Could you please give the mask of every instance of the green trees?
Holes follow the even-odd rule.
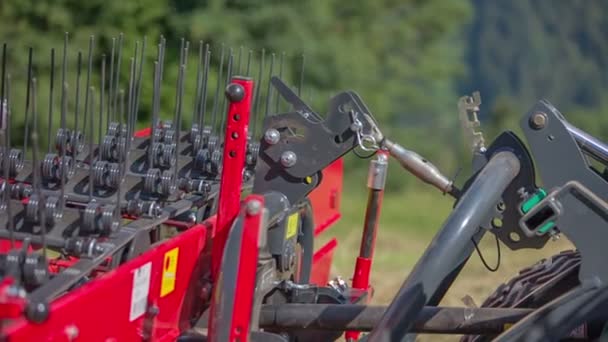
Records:
[[[499,109],[502,117],[498,123],[510,115],[518,117],[540,98],[547,98],[571,120],[583,124],[587,121],[586,129],[601,133],[599,127],[606,127],[605,116],[590,114],[606,108],[605,95],[608,89],[608,46],[606,36],[608,29],[608,1],[536,1],[526,0],[504,1],[488,1],[474,0],[476,12],[470,32],[467,57],[471,73],[465,88],[481,89],[487,112]],[[604,137],[608,133],[604,128]]]

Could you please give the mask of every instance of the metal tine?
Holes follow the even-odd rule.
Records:
[[[199,120],[199,127],[200,127],[199,131],[202,137],[202,135],[206,110],[207,98],[207,90],[208,80],[210,65],[211,53],[209,44],[206,44],[205,51],[205,57],[203,77],[201,92],[198,97],[201,98],[201,103],[199,107],[199,112],[198,116]]]
[[[135,58],[131,56],[130,61],[130,66],[129,87],[127,113],[127,127],[126,146],[126,150],[130,150],[132,133],[131,131],[132,127],[133,105],[134,88],[135,68]],[[136,50],[135,57],[137,54],[138,44],[136,44]]]
[[[180,47],[179,66],[181,66],[183,64],[184,58],[185,38],[182,37],[180,40]]]
[[[125,110],[124,101],[125,94],[124,89],[121,88],[118,93],[118,107],[119,105],[118,112],[118,122],[120,129],[119,140],[119,146],[122,146],[122,141],[123,137],[122,133],[123,127]],[[122,147],[121,147],[119,157],[120,169],[122,170],[126,162],[126,147],[123,151]]]
[[[137,88],[135,96],[134,107],[134,111],[132,127],[132,131],[134,130],[138,121],[139,105],[139,101],[140,97],[142,80],[143,68],[145,60],[145,52],[147,45],[147,37],[144,35],[143,39],[141,52],[139,66],[138,75],[136,85]],[[132,132],[131,137],[134,133]]]
[[[272,91],[273,89],[271,85],[271,81],[270,81],[273,75],[273,71],[275,59],[275,55],[273,52],[271,55],[271,59],[267,85],[266,102],[265,114],[264,117],[266,117],[269,115],[271,99],[272,99]]]
[[[189,41],[186,41],[183,56],[184,56],[181,64],[186,65],[187,65],[188,58],[188,54],[190,43]]]
[[[91,115],[91,119],[89,123],[89,132],[88,136],[89,144],[89,182],[88,186],[89,194],[89,201],[93,201],[94,185],[94,160],[95,162],[94,153],[94,124],[95,100],[94,93],[95,89],[93,86],[89,86],[87,94],[87,98],[90,98],[89,106],[90,106],[89,110]],[[87,129],[84,126],[83,129]],[[103,103],[103,101],[100,102]]]
[[[118,100],[116,91],[120,89],[120,81],[121,63],[122,59],[123,39],[124,33],[119,33],[117,57],[115,74],[114,81],[115,82],[114,89],[113,115],[114,118],[116,115]],[[119,136],[122,136],[123,127],[120,124]]]
[[[100,108],[99,115],[98,138],[97,155],[99,160],[101,153],[102,135],[104,107],[105,87],[106,62],[106,55],[102,53],[101,60],[101,69],[100,92],[100,97],[99,104]]]
[[[40,224],[41,235],[42,253],[43,257],[46,258],[46,220],[43,218],[46,214],[46,201],[43,200],[41,191],[40,174],[40,168],[38,158],[38,147],[37,102],[37,85],[36,78],[32,78],[31,83],[32,102],[31,103],[32,109],[33,129],[31,137],[32,143],[32,154],[33,176],[33,180],[34,190],[38,198],[38,202],[41,210],[37,210],[37,215],[39,215],[39,219],[37,220]]]
[[[148,153],[148,167],[151,168],[153,167],[153,145],[157,123],[156,122],[158,116],[157,97],[159,96],[158,91],[159,91],[160,67],[158,61],[154,61],[154,74],[153,97],[153,108],[151,128],[151,135],[149,140]]]
[[[264,70],[265,58],[265,49],[261,49],[261,57],[258,69],[258,74],[257,81],[258,85],[255,89],[254,110],[252,121],[252,137],[256,136],[257,117],[259,112],[261,88],[262,82],[262,78]]]
[[[50,153],[51,151],[52,127],[53,125],[52,119],[53,113],[53,107],[54,87],[55,65],[55,49],[51,48],[50,78],[49,93],[48,119],[48,125],[47,129],[48,133],[47,140],[47,152]]]
[[[29,120],[30,100],[30,88],[32,77],[32,61],[33,49],[31,46],[28,50],[28,57],[27,74],[26,95],[25,118],[25,130],[23,146],[24,157],[27,153],[27,149],[29,136],[29,124],[30,118]]]
[[[2,59],[0,92],[2,96],[2,103],[0,103],[0,118],[6,118],[6,122],[3,122],[4,134],[5,141],[4,142],[3,165],[5,189],[3,194],[6,205],[6,212],[8,223],[9,236],[11,248],[15,248],[15,243],[13,231],[14,229],[14,224],[11,209],[11,204],[9,178],[9,159],[8,157],[10,149],[10,112],[9,107],[10,103],[9,99],[10,91],[10,75],[6,75],[7,45],[5,42],[2,48]],[[6,113],[3,112],[6,108]]]
[[[114,61],[115,57],[116,39],[114,36],[112,39],[112,45],[110,59],[110,70],[109,87],[107,103],[107,112],[106,129],[108,128],[110,123],[113,119],[112,114],[113,116],[112,109],[113,88],[114,80],[113,81],[114,73]]]
[[[175,140],[176,148],[176,155],[175,170],[174,174],[177,178],[179,167],[179,162],[178,164],[179,156],[179,151],[181,120],[182,101],[183,91],[184,76],[186,65],[182,64],[180,67],[178,77],[178,83],[176,93],[176,104],[175,108],[176,124],[176,131],[175,129],[176,137],[176,142]],[[187,53],[187,51],[184,52]]]
[[[60,185],[60,195],[61,207],[63,208],[65,203],[64,199],[65,189],[66,167],[66,150],[65,148],[67,135],[63,133],[60,151],[61,162]],[[64,133],[66,129],[67,96],[68,88],[67,82],[63,82],[62,92],[66,96],[62,96],[61,111],[61,128]]]
[[[203,53],[204,49],[204,44],[201,39],[199,42],[199,50],[197,67],[196,86],[194,100],[194,105],[192,117],[192,121],[193,125],[199,123],[199,116],[198,116],[200,112],[199,107],[201,104],[201,100],[199,95],[202,87],[202,72],[204,60]],[[198,127],[199,131],[203,129],[199,124]],[[194,137],[191,137],[191,141],[194,142]]]
[[[76,84],[76,88],[75,93],[76,91],[75,106],[75,122],[74,126],[73,135],[74,137],[78,130],[79,102],[80,92],[79,88],[80,84],[81,69],[82,63],[82,52],[78,50],[77,61],[77,71]],[[76,155],[76,141],[73,141],[73,152],[74,158]]]
[[[128,141],[127,146],[131,147],[130,146],[132,138],[132,134],[131,130],[133,118],[135,94],[136,94],[136,83],[137,59],[138,54],[139,50],[139,41],[136,41],[134,51],[133,57],[130,58],[131,66],[129,76],[129,81],[127,115],[127,128],[128,126],[127,135]]]
[[[214,97],[214,102],[212,112],[212,119],[211,132],[214,132],[215,130],[217,119],[218,103],[221,84],[223,67],[224,58],[225,50],[225,46],[222,42],[221,47],[220,58],[220,62],[217,81],[216,91]]]
[[[158,58],[159,64],[159,78],[158,87],[157,108],[158,116],[155,124],[159,125],[160,121],[160,102],[161,98],[163,81],[164,77],[164,65],[166,46],[166,40],[164,36],[161,36],[160,51],[159,60]]]
[[[154,123],[158,126],[160,118],[160,103],[162,91],[162,87],[164,70],[164,63],[166,47],[166,39],[161,35],[161,41],[159,47],[159,54],[158,58],[159,66],[159,79],[157,87],[158,87],[158,95],[156,99],[157,100],[156,105],[157,106],[156,110],[158,115]]]
[[[280,57],[279,68],[279,77],[283,82],[283,69],[285,54],[285,52],[282,52]],[[276,99],[276,103],[275,110],[274,114],[275,114],[279,113],[279,109],[280,99],[281,98],[277,93]]]
[[[250,75],[250,69],[253,52],[254,51],[250,49],[248,53],[246,68],[245,76],[246,75],[248,78]]]
[[[230,82],[232,77],[232,73],[233,59],[234,57],[232,48],[230,48],[229,51],[229,56],[228,63],[227,67],[226,80],[224,88],[227,87]],[[222,135],[224,134],[224,128],[226,120],[226,114],[227,108],[226,97],[222,96],[222,117],[219,134]]]
[[[181,81],[178,73],[178,80],[176,90],[176,103],[174,116],[175,136],[176,143],[179,145],[180,136],[181,132],[181,112],[182,98],[183,89],[179,89],[184,87],[182,83],[184,75],[182,75]],[[181,57],[179,58],[181,63],[179,67],[179,71],[180,73],[183,66],[184,70],[187,63],[187,58],[189,46],[189,41],[184,46],[184,41],[182,37],[182,49],[180,53]],[[179,110],[177,109],[179,104]]]
[[[241,74],[241,65],[243,49],[243,46],[241,46],[240,45],[237,59],[237,63],[236,74],[239,75]]]
[[[68,38],[69,40],[68,32],[66,32],[64,37],[64,41],[62,61],[62,79],[61,84],[62,82],[61,101],[61,124],[62,136],[66,136],[66,128],[65,117],[67,109],[67,106],[64,107],[64,102],[67,103],[66,93],[67,89],[63,86],[66,82],[67,62],[67,58]],[[65,150],[66,139],[62,139],[60,149]]]
[[[160,64],[160,84],[162,84],[164,71],[164,61],[166,46],[166,38],[163,36],[161,36],[161,53],[159,62]]]
[[[87,128],[88,119],[89,111],[89,96],[90,80],[92,65],[93,55],[94,41],[94,37],[95,36],[91,35],[89,41],[87,65],[87,73],[86,77],[85,96],[84,111],[83,126],[83,132],[85,132]],[[92,130],[89,134],[93,134]],[[93,118],[91,115],[91,121]]]
[[[9,181],[9,160],[8,156],[11,146],[10,130],[11,126],[10,112],[11,100],[10,102],[11,76],[9,72],[6,77],[6,91],[5,95],[7,115],[6,114],[7,122],[7,127],[5,135],[5,147],[4,160],[5,180]],[[14,231],[15,228],[14,223],[14,219],[12,215],[12,208],[10,195],[10,191],[7,191],[7,196],[8,200],[7,207],[7,212],[9,233],[9,237],[11,244],[11,248],[15,248],[15,244]],[[6,56],[5,51],[3,51],[3,69],[2,74],[4,75],[5,64]]]
[[[297,87],[298,92],[298,96],[301,97],[302,96],[302,92],[304,79],[305,61],[305,55],[303,54],[301,55],[301,59],[300,78],[298,88]]]

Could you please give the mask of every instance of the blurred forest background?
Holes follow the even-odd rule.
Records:
[[[457,118],[456,104],[460,96],[480,89],[482,97],[481,120],[487,138],[491,139],[499,129],[517,128],[517,119],[541,97],[549,99],[572,121],[599,136],[608,132],[608,120],[599,115],[608,104],[604,96],[608,87],[608,1],[539,2],[528,0],[501,1],[381,0],[326,1],[190,0],[79,1],[75,0],[38,1],[28,0],[5,0],[0,3],[0,40],[9,43],[8,64],[13,80],[14,141],[22,141],[26,69],[28,47],[34,47],[34,74],[39,78],[39,108],[46,108],[51,47],[56,49],[56,97],[61,89],[59,79],[64,32],[70,32],[70,50],[68,56],[68,79],[71,88],[70,105],[74,102],[73,87],[77,51],[82,51],[85,64],[89,35],[96,35],[92,85],[99,87],[100,53],[110,56],[111,38],[124,31],[125,39],[121,71],[121,86],[127,88],[129,61],[135,41],[147,35],[148,43],[139,118],[142,124],[149,121],[152,86],[152,64],[160,34],[164,35],[168,42],[163,89],[174,89],[178,72],[179,38],[184,37],[192,43],[185,90],[186,112],[190,103],[194,104],[196,56],[200,39],[211,45],[212,66],[218,64],[221,44],[233,49],[234,58],[245,68],[245,57],[252,48],[251,74],[257,77],[261,48],[266,50],[262,90],[265,95],[271,53],[275,52],[274,74],[279,74],[279,56],[285,53],[285,67],[281,74],[292,85],[299,85],[302,54],[305,62],[303,96],[319,113],[324,113],[329,96],[339,90],[352,89],[360,94],[388,134],[436,162],[449,174],[467,166],[467,156]],[[169,117],[173,114],[174,92],[167,90],[162,94],[161,117]],[[415,180],[399,175],[390,179],[390,191],[400,191]],[[217,67],[212,70],[209,80],[210,96],[215,86]],[[192,117],[185,114],[186,125]]]
[[[548,98],[571,121],[601,138],[608,136],[608,101],[608,1],[543,1],[521,0],[504,1],[382,0],[288,0],[261,1],[257,0],[137,0],[121,1],[99,0],[3,0],[0,4],[0,40],[9,43],[8,62],[13,78],[13,138],[15,142],[23,139],[25,83],[28,46],[34,46],[34,71],[40,85],[39,108],[47,108],[50,49],[55,47],[59,66],[64,31],[70,31],[69,67],[74,70],[77,48],[86,54],[89,35],[96,35],[96,54],[110,54],[111,38],[124,31],[125,38],[121,84],[126,88],[129,62],[135,40],[147,35],[146,62],[139,117],[141,127],[149,122],[152,85],[152,65],[159,36],[163,34],[168,40],[164,85],[165,89],[175,89],[179,59],[179,38],[184,37],[191,42],[185,94],[185,113],[194,102],[196,59],[199,39],[211,44],[213,64],[218,64],[221,43],[230,48],[242,66],[249,49],[253,50],[251,73],[257,76],[262,48],[266,51],[264,82],[268,79],[270,52],[276,53],[275,74],[279,73],[279,57],[285,52],[284,78],[295,87],[299,84],[302,54],[305,62],[302,95],[320,113],[324,113],[329,96],[339,90],[352,89],[360,94],[389,136],[432,160],[448,174],[455,174],[470,163],[458,121],[457,102],[460,96],[480,90],[482,98],[481,118],[486,140],[491,140],[500,129],[517,129],[519,117],[540,98]],[[388,243],[378,253],[379,277],[390,277],[389,270],[413,263],[449,210],[451,203],[393,165],[389,182],[389,191],[379,243]],[[356,250],[365,199],[366,162],[349,157],[343,208],[345,216],[338,230],[350,250],[339,255],[338,271],[347,277],[352,271],[352,251]],[[175,91],[166,90],[161,99],[161,117],[172,117]],[[98,89],[100,58],[94,60],[93,83]],[[209,89],[215,89],[217,72],[215,68],[209,78]],[[388,299],[394,289],[389,287],[380,297]],[[395,275],[394,287],[403,279],[403,273]],[[68,79],[73,85],[75,75],[68,72]],[[186,128],[192,115],[185,114]],[[56,78],[56,97],[60,88]]]

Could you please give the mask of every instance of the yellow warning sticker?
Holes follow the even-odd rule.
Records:
[[[177,247],[165,253],[164,257],[162,279],[160,296],[161,298],[169,294],[174,291],[175,287],[177,266],[179,253],[179,248]]]
[[[297,213],[292,214],[288,217],[286,233],[286,239],[289,239],[296,235],[298,230],[299,216],[300,215],[296,212]]]
[[[505,323],[503,327],[503,330],[507,330],[511,328],[514,325],[511,323]]]

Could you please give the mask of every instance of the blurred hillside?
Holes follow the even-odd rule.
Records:
[[[51,47],[56,49],[56,73],[60,64],[63,32],[70,31],[69,69],[74,70],[78,49],[86,56],[88,37],[96,34],[95,52],[110,55],[112,37],[125,32],[125,52],[122,57],[121,80],[124,87],[128,77],[128,61],[136,41],[147,35],[146,64],[139,117],[141,122],[148,122],[151,108],[152,73],[151,67],[161,33],[168,39],[164,87],[175,88],[177,75],[179,37],[191,41],[191,60],[195,61],[199,40],[211,44],[212,62],[218,64],[222,43],[240,60],[252,49],[251,75],[258,75],[262,48],[266,54],[261,90],[265,93],[272,52],[276,55],[274,71],[296,87],[301,82],[300,66],[304,64],[302,96],[323,114],[329,96],[339,90],[352,89],[360,94],[388,134],[436,162],[450,175],[467,166],[455,105],[460,96],[480,89],[483,101],[481,114],[484,127],[490,138],[500,129],[515,127],[519,116],[541,96],[550,99],[574,122],[599,135],[608,133],[608,121],[599,115],[606,106],[605,94],[608,83],[607,63],[608,3],[604,1],[539,2],[528,0],[500,1],[383,0],[325,1],[183,0],[89,1],[61,0],[55,1],[5,0],[0,3],[0,40],[9,43],[9,66],[13,81],[12,94],[15,99],[25,98],[27,47],[34,46],[34,72],[42,89],[47,88]],[[22,141],[24,101],[13,101],[15,128],[14,141]],[[185,102],[194,106],[195,68],[191,61],[186,81]],[[161,101],[161,117],[169,118],[173,112],[174,98],[172,91],[165,91]],[[390,188],[395,191],[413,182],[409,179],[390,177]],[[100,59],[93,60],[93,84],[98,85]],[[48,91],[40,90],[39,108],[47,108]],[[209,85],[216,85],[217,70],[212,70]],[[278,65],[284,52],[285,66],[280,73]],[[366,168],[356,167],[354,172],[363,176]],[[74,85],[75,74],[68,72],[68,81]],[[349,157],[349,164],[364,165]],[[58,111],[59,101],[56,97],[54,111]],[[70,107],[76,101],[72,93]],[[214,105],[208,101],[208,111]]]

